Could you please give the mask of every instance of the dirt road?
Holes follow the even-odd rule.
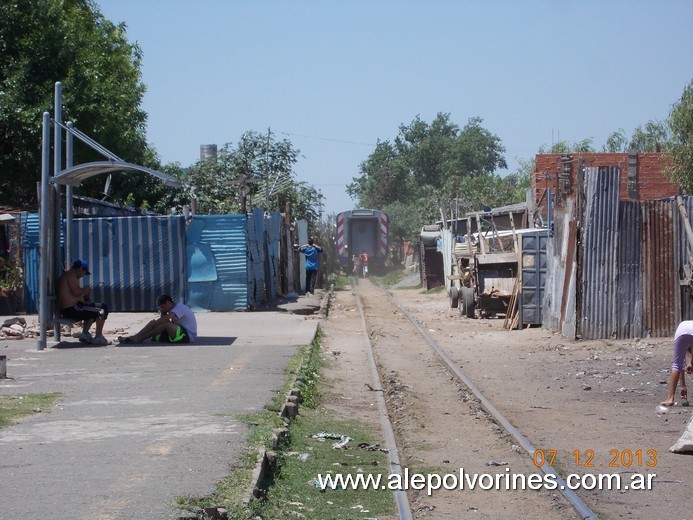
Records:
[[[693,457],[668,453],[668,448],[679,438],[691,416],[691,409],[676,406],[664,415],[656,414],[656,405],[664,398],[673,345],[669,338],[632,341],[570,341],[539,328],[516,331],[504,330],[502,319],[474,320],[461,317],[456,309],[450,309],[445,293],[427,294],[419,289],[392,290],[393,295],[419,322],[495,406],[538,449],[550,457],[555,453],[554,467],[564,478],[569,474],[618,474],[625,484],[637,473],[654,482],[653,490],[577,490],[578,496],[603,518],[693,518],[689,498],[691,486]],[[413,471],[443,474],[459,472],[459,467],[474,473],[540,473],[529,456],[512,445],[513,441],[485,416],[465,388],[451,386],[449,373],[431,353],[422,348],[403,316],[386,304],[381,291],[365,279],[358,284],[369,322],[377,325],[369,331],[387,394],[389,411],[398,439],[401,459]],[[325,356],[332,362],[327,374],[333,394],[330,407],[347,416],[378,422],[367,364],[365,334],[360,329],[360,320],[352,290],[337,291],[325,325]],[[472,514],[480,518],[530,517],[535,518],[578,518],[557,491],[440,491],[428,496],[424,493],[409,494],[416,518],[461,518]]]

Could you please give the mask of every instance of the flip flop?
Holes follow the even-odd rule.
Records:
[[[119,343],[122,344],[135,344],[135,342],[131,339],[127,337],[123,337],[125,338],[119,338]]]

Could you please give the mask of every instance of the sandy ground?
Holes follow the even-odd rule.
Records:
[[[538,327],[515,332],[503,329],[503,319],[474,320],[461,317],[457,309],[451,309],[445,293],[428,294],[420,289],[395,289],[391,293],[419,322],[504,416],[536,447],[550,455],[555,451],[554,467],[563,475],[615,473],[627,484],[634,474],[655,475],[653,490],[580,490],[576,492],[600,518],[693,518],[690,495],[693,472],[693,457],[668,452],[685,429],[693,410],[675,405],[665,414],[657,413],[657,404],[664,399],[672,353],[672,339],[571,341]],[[359,283],[378,364],[402,460],[413,472],[458,473],[460,467],[469,473],[540,473],[530,457],[488,418],[465,388],[452,382],[449,373],[417,337],[408,321],[388,304],[382,293],[367,280]],[[352,290],[337,291],[325,327],[324,351],[331,363],[326,375],[330,385],[330,406],[343,415],[379,423],[366,352],[366,340]],[[428,496],[423,492],[409,494],[415,518],[504,518],[524,516],[534,518],[578,518],[557,491],[440,491]]]

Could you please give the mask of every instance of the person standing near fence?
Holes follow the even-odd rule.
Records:
[[[313,238],[309,239],[307,244],[294,247],[305,256],[305,271],[306,279],[305,294],[314,294],[316,281],[318,272],[319,260],[319,254],[323,252],[323,248],[313,242]]]

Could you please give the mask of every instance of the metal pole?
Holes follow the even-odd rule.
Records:
[[[73,231],[72,227],[73,221],[73,186],[69,184],[66,188],[66,218],[65,241],[64,253],[66,265],[68,269],[72,263],[72,254]],[[73,136],[70,132],[66,132],[66,170],[73,166]],[[74,127],[73,122],[68,122],[67,127],[71,129]]]
[[[53,240],[53,249],[51,259],[49,274],[49,293],[56,296],[55,285],[58,277],[62,272],[62,260],[60,239],[61,235],[61,186],[55,182],[54,187],[54,207],[53,230],[52,236]],[[54,178],[60,174],[62,166],[62,88],[61,82],[56,82],[54,93],[54,119],[56,123],[54,126]],[[60,323],[54,323],[54,339],[59,342],[60,340]],[[58,305],[55,301],[53,305]]]
[[[39,326],[40,330],[39,341],[37,347],[39,351],[44,350],[46,346],[46,336],[48,316],[48,296],[47,275],[48,267],[47,263],[48,231],[49,220],[47,211],[48,205],[48,185],[50,162],[50,115],[47,111],[43,113],[42,134],[42,155],[40,217],[40,244],[39,267]]]

